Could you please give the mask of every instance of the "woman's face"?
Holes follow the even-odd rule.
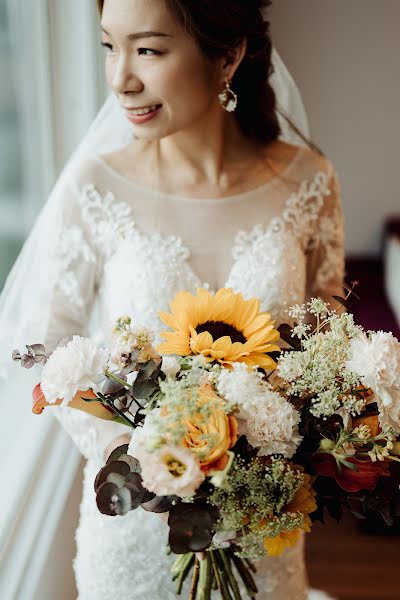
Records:
[[[208,61],[201,52],[194,39],[182,30],[173,15],[169,13],[163,0],[105,0],[102,17],[102,42],[107,45],[106,64],[106,80],[122,106],[127,109],[126,114],[133,126],[135,136],[141,139],[150,140],[158,139],[193,126],[198,122],[203,122],[211,112],[219,109],[218,94],[223,84],[217,62]]]

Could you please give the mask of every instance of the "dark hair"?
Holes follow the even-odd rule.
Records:
[[[271,5],[271,0],[165,0],[168,7],[183,27],[197,42],[204,55],[210,59],[226,56],[246,38],[247,42],[246,54],[236,71],[232,83],[232,88],[238,96],[239,101],[235,114],[242,131],[247,137],[267,143],[277,139],[281,132],[278,119],[275,93],[269,82],[273,69],[271,57],[272,53],[272,45],[269,22],[265,21],[261,11]],[[313,144],[308,141],[286,116],[282,115],[299,135],[313,148]],[[97,0],[99,11],[102,12],[104,0]]]

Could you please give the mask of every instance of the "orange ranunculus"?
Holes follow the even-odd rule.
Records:
[[[98,396],[92,391],[89,390],[85,391],[78,391],[72,400],[68,404],[68,406],[82,411],[104,420],[111,420],[116,416],[112,411],[112,410],[106,407],[100,402],[88,402],[82,399],[82,397],[87,398],[94,399]],[[59,399],[54,403],[48,403],[42,391],[40,384],[37,384],[33,390],[33,403],[32,412],[35,414],[42,414],[44,407],[59,406],[63,399]]]
[[[356,418],[352,420],[352,427],[355,428],[366,424],[369,428],[373,437],[377,436],[381,431],[381,427],[380,427],[378,415],[371,415],[369,416],[363,416]]]
[[[207,473],[214,470],[224,470],[228,463],[229,459],[227,451],[235,445],[238,437],[238,426],[236,418],[232,415],[227,415],[222,405],[219,397],[210,385],[204,385],[199,388],[198,395],[198,401],[200,405],[210,404],[210,410],[207,416],[201,412],[196,413],[185,419],[185,424],[187,428],[187,432],[183,440],[183,445],[197,454],[200,465],[203,472]]]

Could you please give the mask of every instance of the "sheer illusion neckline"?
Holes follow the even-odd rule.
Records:
[[[115,169],[99,154],[94,157],[102,166],[110,174],[127,185],[141,192],[171,200],[175,200],[180,202],[193,203],[201,203],[208,204],[215,203],[222,204],[239,201],[253,196],[257,196],[273,185],[282,178],[288,175],[297,162],[303,148],[299,146],[294,156],[287,166],[278,174],[269,179],[264,183],[247,191],[228,196],[209,198],[184,196],[162,191],[150,186],[143,186],[133,180]]]

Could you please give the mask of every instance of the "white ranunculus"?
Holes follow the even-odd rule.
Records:
[[[90,339],[74,335],[67,345],[56,348],[49,358],[42,371],[41,388],[48,403],[53,403],[61,397],[65,406],[74,397],[77,391],[85,391],[90,388],[95,392],[99,391],[100,384],[105,378],[104,372],[107,366],[109,355],[108,351],[95,345]]]
[[[258,455],[267,455],[278,453],[290,458],[294,453],[302,438],[299,433],[298,426],[300,419],[300,413],[282,396],[276,392],[272,388],[263,378],[262,374],[256,371],[249,371],[246,365],[235,362],[233,370],[223,370],[219,376],[217,384],[218,393],[227,400],[235,404],[238,408],[237,416],[240,435],[245,435],[252,446],[259,449]]]
[[[159,496],[175,495],[183,498],[193,496],[205,477],[194,454],[186,448],[167,445],[151,450],[147,433],[144,429],[137,428],[134,433],[128,452],[140,462],[142,479],[145,488]]]
[[[357,336],[351,340],[351,358],[346,364],[347,369],[354,372],[360,377],[363,384],[374,391],[374,400],[378,404],[380,424],[389,425],[400,431],[400,342],[390,333],[379,331],[368,335],[364,334]]]

